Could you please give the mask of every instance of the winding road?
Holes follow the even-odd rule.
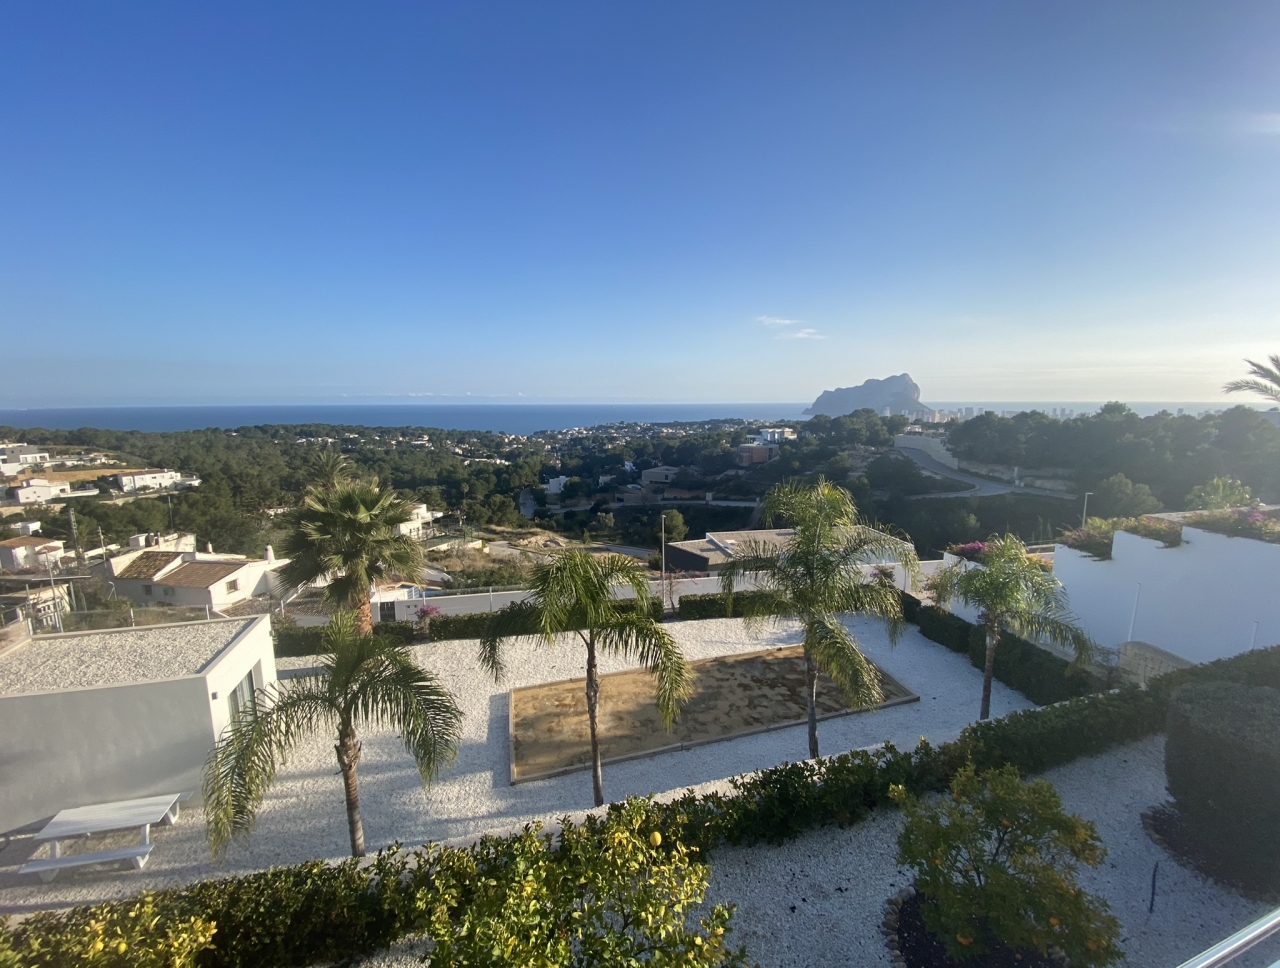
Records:
[[[922,469],[931,473],[972,485],[971,490],[918,495],[913,495],[911,499],[931,499],[965,497],[985,497],[1008,493],[1032,494],[1070,500],[1077,499],[1074,494],[1027,486],[1018,486],[990,480],[951,468],[919,449],[908,447],[900,447],[897,452],[911,459]]]

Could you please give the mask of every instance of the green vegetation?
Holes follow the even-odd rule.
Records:
[[[752,540],[741,545],[720,572],[723,594],[731,602],[736,583],[747,577],[755,579],[758,594],[745,598],[739,607],[750,626],[790,619],[801,623],[806,667],[809,753],[814,760],[819,756],[816,699],[819,670],[839,685],[850,709],[872,706],[883,700],[878,673],[841,617],[849,612],[885,619],[891,641],[896,642],[902,623],[901,601],[890,567],[872,569],[867,575],[864,566],[898,564],[913,575],[919,568],[914,551],[907,542],[872,525],[860,515],[848,490],[821,479],[812,486],[780,485],[770,490],[763,503],[762,519],[766,525],[785,524],[796,532],[783,548]]]
[[[596,556],[581,550],[554,554],[549,562],[536,568],[530,582],[531,595],[528,601],[514,603],[493,614],[481,640],[480,655],[483,666],[500,682],[504,669],[501,657],[501,644],[515,638],[531,638],[551,646],[557,634],[576,633],[586,649],[586,698],[592,754],[592,776],[595,805],[604,803],[601,758],[598,735],[599,678],[597,656],[600,651],[636,659],[648,667],[655,680],[655,700],[668,729],[689,691],[689,671],[680,648],[652,614],[647,571],[632,558],[619,555]],[[618,585],[631,589],[634,600],[614,598]]]
[[[1251,491],[1239,481],[1222,477],[1216,477],[1206,484],[1194,487],[1188,495],[1185,502],[1187,509],[1217,511],[1247,506],[1252,503]]]
[[[1203,854],[1212,857],[1216,870],[1254,890],[1275,891],[1280,885],[1280,845],[1273,833],[1280,824],[1280,755],[1275,746],[1280,731],[1280,692],[1273,688],[1226,681],[1210,681],[1185,684],[1173,694],[1169,706],[1165,763],[1169,791]]]
[[[1154,499],[1177,510],[1193,488],[1223,476],[1238,480],[1268,501],[1280,498],[1280,430],[1251,408],[1239,407],[1202,417],[1175,416],[1166,412],[1142,418],[1120,403],[1110,403],[1097,412],[1061,422],[1034,410],[1008,418],[989,413],[950,427],[949,446],[959,459],[1026,468],[1061,468],[1073,479],[1078,490],[1099,493],[1101,485],[1110,479],[1114,490],[1125,490],[1114,478],[1120,474],[1130,483],[1147,485]],[[1134,515],[1149,509],[1097,508],[1106,515]]]
[[[929,578],[928,587],[938,604],[944,607],[954,598],[977,610],[986,636],[980,718],[986,720],[990,713],[990,698],[998,645],[1005,629],[1018,635],[1069,648],[1075,653],[1075,665],[1084,666],[1092,657],[1094,644],[1075,622],[1067,609],[1061,584],[1037,557],[1028,554],[1022,542],[1015,535],[989,537],[979,558],[981,567],[971,567],[962,562],[946,566]]]
[[[1093,824],[1064,811],[1053,785],[1043,779],[1024,784],[1017,769],[1011,765],[979,774],[968,764],[951,781],[951,795],[923,804],[900,786],[892,792],[907,818],[898,840],[898,861],[913,870],[925,924],[956,961],[981,963],[981,957],[998,947],[1047,955],[1050,945],[1062,950],[1073,965],[1100,966],[1120,959],[1119,926],[1105,902],[1086,893],[1076,882],[1079,866],[1098,867],[1107,855]]]
[[[1002,634],[993,669],[994,678],[1016,690],[1038,705],[1051,704],[1094,691],[1101,686],[1090,673],[1005,630]],[[923,605],[911,595],[902,593],[904,619],[919,626],[921,634],[953,651],[968,657],[975,668],[984,669],[986,654],[986,632],[982,626],[973,624],[950,612],[931,605]]]
[[[398,638],[360,632],[357,619],[350,613],[338,613],[325,628],[318,672],[256,691],[252,702],[241,707],[208,756],[203,783],[208,839],[215,855],[220,854],[234,836],[248,836],[258,809],[279,768],[300,741],[320,729],[335,733],[335,749],[343,780],[352,856],[365,856],[356,768],[362,751],[356,727],[389,726],[398,731],[416,763],[425,785],[455,753],[462,715],[453,698],[434,675],[418,666]]]

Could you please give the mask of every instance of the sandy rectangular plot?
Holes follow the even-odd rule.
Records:
[[[654,701],[653,680],[648,671],[636,670],[602,675],[599,721],[603,763],[610,763],[794,725],[807,721],[803,648],[797,645],[690,662],[693,683],[690,698],[670,732],[664,729]],[[513,689],[510,693],[511,755],[512,783],[555,776],[587,768],[590,761],[590,743],[583,678]],[[818,716],[824,719],[851,713],[835,683],[820,675],[818,691]],[[880,670],[884,702],[878,708],[920,700],[918,696]]]

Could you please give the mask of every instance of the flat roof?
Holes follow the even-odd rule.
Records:
[[[197,674],[256,619],[217,619],[210,621],[34,637],[24,644],[0,654],[0,695],[50,692],[178,678]]]
[[[753,543],[764,546],[772,550],[785,546],[794,534],[794,529],[765,529],[745,531],[708,532],[706,538],[669,543],[668,547],[673,547],[703,556],[709,564],[724,564],[732,558],[735,552],[748,543]]]

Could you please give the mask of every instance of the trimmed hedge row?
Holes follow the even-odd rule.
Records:
[[[1192,682],[1174,691],[1168,709],[1165,767],[1169,791],[1200,844],[1212,854],[1215,866],[1240,882],[1259,890],[1274,890],[1280,880],[1280,842],[1274,834],[1280,827],[1280,753],[1275,742],[1280,733],[1280,692],[1266,686],[1251,687],[1234,681]]]
[[[272,626],[275,638],[274,652],[277,657],[290,657],[316,655],[322,651],[322,639],[325,626]],[[414,640],[416,634],[414,623],[406,621],[383,621],[374,626],[375,632],[393,637],[406,644]]]
[[[678,607],[678,617],[683,620],[690,620],[741,616],[743,603],[758,600],[764,596],[758,592],[747,591],[734,593],[730,604],[723,594],[718,593],[696,594],[685,594],[680,596]]]
[[[1071,670],[1068,662],[1005,630],[1001,635],[996,654],[994,678],[1017,690],[1038,705],[1047,705],[1096,691],[1100,684],[1089,674],[1081,670]],[[969,658],[974,667],[980,669],[985,666],[985,630],[948,611],[923,603],[906,592],[901,594],[904,618],[917,625],[925,637]]]
[[[854,824],[875,807],[890,806],[889,787],[898,783],[916,795],[945,789],[958,769],[971,760],[982,770],[1011,763],[1024,772],[1039,771],[1158,731],[1164,722],[1165,704],[1158,694],[1128,689],[1020,713],[968,727],[958,740],[935,748],[924,741],[910,753],[891,747],[854,751],[822,761],[788,764],[732,780],[732,794],[686,795],[665,805],[646,801],[645,828],[663,832],[664,839],[710,851],[720,844],[779,843],[819,824]],[[313,862],[159,892],[153,901],[162,926],[198,916],[217,925],[212,947],[198,954],[194,963],[208,968],[305,965],[315,961],[334,961],[384,948],[403,934],[421,929],[420,880],[404,854],[388,850],[363,869],[351,860],[334,866]],[[36,932],[55,951],[57,938],[79,936],[86,924],[133,902],[118,902],[59,914],[37,915],[11,930],[9,942],[25,946]],[[611,813],[636,809],[634,801],[611,806]],[[57,961],[30,961],[41,968]],[[0,951],[7,938],[0,928]]]

